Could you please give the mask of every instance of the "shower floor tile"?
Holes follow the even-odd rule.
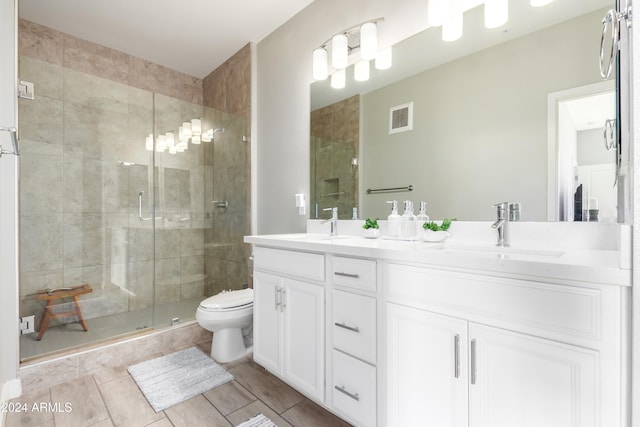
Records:
[[[40,341],[36,341],[37,332],[20,336],[20,342],[21,362],[37,357],[60,351],[76,349],[85,345],[102,341],[128,334],[137,333],[150,327],[162,328],[171,325],[171,319],[177,317],[182,322],[194,319],[196,310],[203,297],[201,297],[156,306],[155,311],[150,308],[116,314],[99,318],[95,318],[86,320],[89,330],[85,332],[78,322],[57,324],[55,319]]]

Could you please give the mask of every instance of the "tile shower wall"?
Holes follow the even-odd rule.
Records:
[[[210,76],[204,81],[30,22],[21,20],[19,30],[20,78],[35,83],[36,100],[20,100],[20,118],[23,155],[21,159],[21,315],[39,314],[43,307],[29,295],[38,290],[91,282],[95,292],[82,298],[84,314],[90,318],[208,295],[219,289],[240,287],[246,280],[247,251],[241,241],[248,228],[249,145],[241,141],[248,129],[248,83],[226,79],[232,67],[237,65],[241,77],[249,70],[248,46]],[[195,146],[175,155],[159,153],[152,168],[152,153],[144,149],[146,134],[172,132],[184,121],[202,117],[204,128],[225,127],[225,134],[216,134],[216,142]],[[138,194],[143,191],[143,217],[152,217],[151,193],[156,199],[155,235],[152,222],[138,220]],[[202,106],[206,93],[212,106],[222,99],[228,112]],[[211,200],[229,199],[229,208],[223,212],[214,208]],[[211,95],[213,87],[224,87],[224,94]],[[156,289],[151,287],[156,276]]]
[[[352,165],[352,159],[358,158],[359,136],[360,98],[356,95],[334,104],[321,108],[311,112],[311,157],[310,171],[311,175],[311,218],[326,218],[331,215],[322,211],[323,208],[338,207],[340,219],[351,219],[353,207],[358,207],[358,169]],[[318,212],[316,217],[316,205]]]
[[[205,230],[205,262],[207,274],[211,277],[207,294],[214,294],[223,289],[239,289],[250,282],[248,263],[251,247],[243,242],[243,236],[250,233],[250,145],[243,137],[250,138],[250,96],[251,90],[250,57],[250,45],[247,45],[204,79],[204,103],[211,116],[207,117],[215,127],[225,127],[225,133],[216,133],[212,152],[208,153],[207,159],[213,158],[212,178],[205,180],[208,186],[207,201],[228,201],[228,208],[213,208],[211,227]]]

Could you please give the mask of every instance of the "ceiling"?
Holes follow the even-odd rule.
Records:
[[[88,0],[19,0],[19,17],[82,38],[199,78],[206,76],[249,42],[258,42],[307,6],[313,0]]]

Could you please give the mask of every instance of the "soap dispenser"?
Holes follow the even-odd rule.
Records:
[[[400,227],[400,238],[410,238],[416,236],[416,217],[413,212],[413,202],[409,200],[404,200],[404,212],[401,218]]]
[[[401,218],[398,212],[398,202],[395,200],[385,202],[392,205],[391,212],[387,219],[387,223],[388,227],[387,235],[390,237],[400,237],[400,224]]]
[[[423,230],[423,226],[426,221],[427,223],[430,219],[428,215],[426,213],[426,207],[427,203],[423,201],[421,201],[419,205],[419,212],[416,216],[416,230],[418,234]]]

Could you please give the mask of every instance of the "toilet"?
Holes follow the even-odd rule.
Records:
[[[253,289],[249,288],[240,290],[224,291],[201,302],[196,312],[196,318],[201,327],[213,332],[211,356],[215,361],[222,363],[230,362],[244,356],[252,351],[253,299]]]

